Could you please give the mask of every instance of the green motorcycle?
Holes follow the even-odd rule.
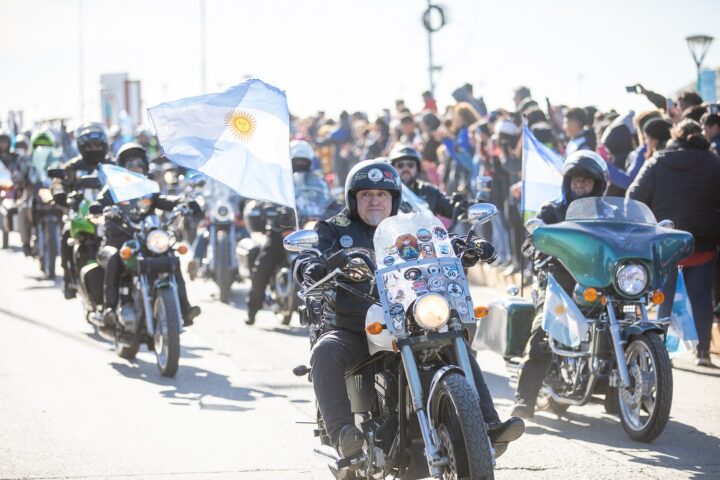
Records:
[[[649,208],[642,203],[621,198],[591,197],[574,201],[568,208],[565,221],[547,226],[539,219],[528,220],[526,227],[531,233],[533,266],[536,276],[534,296],[540,293],[539,282],[548,284],[543,310],[535,313],[543,316],[543,328],[548,334],[548,344],[553,356],[538,401],[538,406],[560,414],[572,406],[582,406],[591,401],[594,395],[603,395],[606,412],[619,414],[622,425],[629,436],[636,441],[649,442],[661,434],[668,420],[672,402],[673,382],[670,361],[664,343],[670,318],[651,319],[648,314],[648,304],[661,304],[664,299],[660,290],[677,262],[693,252],[694,240],[688,232],[674,230],[671,221],[657,222]],[[505,357],[520,356],[529,334],[532,315],[520,315],[528,306],[525,301],[511,302],[507,300],[490,306],[490,314],[480,329],[494,330],[478,342],[478,346],[489,345],[500,330],[509,333],[502,343]],[[567,294],[552,277],[551,262],[559,262],[572,276],[576,283],[572,296]],[[518,325],[524,323],[524,339],[518,339]],[[552,285],[557,287],[551,295]]]

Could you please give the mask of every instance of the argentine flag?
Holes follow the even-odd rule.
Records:
[[[289,150],[289,116],[285,92],[256,79],[250,79],[221,93],[210,94],[164,103],[148,109],[149,117],[164,153],[169,159],[181,166],[199,171],[228,186],[242,196],[276,203],[295,208],[295,194]]]
[[[683,352],[692,351],[697,347],[698,341],[698,336],[693,318],[692,309],[685,284],[682,269],[679,269],[677,276],[677,281],[675,293],[673,301],[670,323],[666,337],[666,347],[671,358]]]
[[[574,302],[557,282],[549,273],[545,296],[544,313],[542,327],[554,340],[571,347],[578,347],[582,341],[586,339],[589,331],[589,324],[582,313]]]
[[[13,186],[12,176],[11,172],[6,168],[4,164],[0,160],[0,186]]]
[[[563,158],[536,139],[528,127],[525,121],[523,121],[522,175],[522,210],[525,220],[533,218],[543,203],[557,198],[561,195]]]
[[[149,194],[159,193],[159,187],[158,183],[147,178],[143,175],[115,165],[105,164],[100,164],[98,178],[103,185],[107,185],[114,202],[117,203],[142,197]]]

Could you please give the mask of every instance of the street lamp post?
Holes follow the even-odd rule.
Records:
[[[696,87],[699,93],[701,87],[701,65],[714,38],[712,36],[704,35],[692,35],[685,38],[696,65],[697,70]]]
[[[427,8],[424,12],[422,18],[423,25],[428,34],[428,54],[429,64],[428,68],[430,88],[430,92],[434,97],[435,91],[434,72],[442,70],[441,66],[434,65],[432,46],[432,34],[440,30],[446,23],[446,18],[444,10],[440,6],[432,4],[431,0],[427,0]],[[432,18],[437,16],[437,22]]]

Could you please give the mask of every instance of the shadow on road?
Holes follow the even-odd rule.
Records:
[[[284,327],[275,327],[268,329],[263,329],[266,331],[272,333],[278,333],[283,335],[303,337],[308,337],[307,327],[282,326]]]
[[[114,369],[127,378],[141,380],[168,388],[160,392],[162,396],[170,400],[170,404],[187,406],[197,403],[202,409],[211,410],[234,411],[245,411],[254,409],[244,403],[252,402],[265,398],[276,397],[285,398],[285,396],[258,389],[233,386],[227,376],[193,366],[181,365],[175,378],[162,377],[159,373],[156,364],[147,362],[138,358],[130,363],[110,363]]]

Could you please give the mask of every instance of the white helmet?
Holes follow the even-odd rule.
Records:
[[[294,140],[290,142],[290,159],[299,158],[307,159],[312,161],[315,156],[314,150],[311,145],[307,142],[303,140]]]

